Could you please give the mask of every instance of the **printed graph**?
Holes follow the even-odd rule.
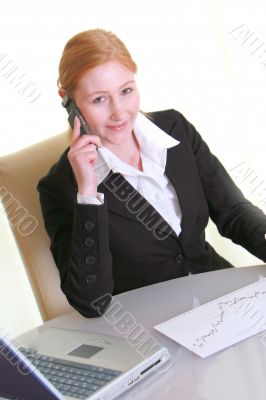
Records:
[[[262,331],[266,329],[266,279],[264,278],[252,284],[207,303],[192,310],[162,323],[154,328],[202,357],[205,357]]]

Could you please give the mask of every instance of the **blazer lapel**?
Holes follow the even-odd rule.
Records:
[[[182,214],[181,224],[182,236],[185,234],[188,223],[189,218],[188,211],[188,201],[187,194],[189,190],[189,186],[191,185],[191,180],[186,178],[185,167],[186,163],[184,159],[184,155],[182,149],[182,143],[178,143],[180,144],[176,147],[168,149],[167,156],[167,161],[165,171],[165,173],[169,179],[175,190],[179,201]]]
[[[179,138],[179,129],[175,120],[168,119],[162,118],[159,114],[153,118],[153,122],[161,128],[165,132],[181,142],[177,145],[168,149],[167,152],[167,158],[165,170],[166,175],[170,181],[174,188],[178,197],[182,214],[181,225],[181,232],[179,236],[179,239],[183,238],[184,234],[185,234],[188,227],[189,220],[189,216],[188,212],[189,208],[187,194],[191,185],[191,176],[186,176],[186,172],[187,160],[188,154],[184,150],[184,144],[182,138]]]
[[[180,133],[180,127],[174,124],[168,133],[181,142],[178,145],[168,149],[167,156],[167,160],[165,172],[174,187],[178,197],[182,214],[181,231],[180,239],[187,241],[194,237],[197,230],[201,232],[208,219],[208,209],[207,204],[200,180],[195,160],[191,151],[191,147],[188,147],[187,141],[182,133]]]
[[[99,192],[103,192],[105,196],[108,210],[136,222],[142,221],[145,226],[150,230],[154,229],[158,231],[163,228],[163,232],[162,235],[168,236],[170,235],[177,238],[176,234],[168,223],[148,201],[119,173],[113,173],[112,170],[102,183],[98,187]]]

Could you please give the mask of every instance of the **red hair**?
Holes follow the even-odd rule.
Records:
[[[123,42],[114,34],[112,32],[101,29],[95,29],[82,32],[72,37],[65,45],[59,65],[59,76],[57,81],[58,89],[62,88],[69,94],[72,92],[79,80],[86,71],[97,66],[112,60],[116,60],[131,70],[132,72],[136,73],[137,67],[130,54]]]

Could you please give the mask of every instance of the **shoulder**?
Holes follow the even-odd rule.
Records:
[[[60,157],[57,162],[52,165],[46,175],[41,178],[38,184],[37,188],[39,192],[47,191],[48,188],[54,191],[67,191],[67,187],[72,188],[76,185],[75,179],[68,159],[67,154],[70,148],[67,148]]]
[[[157,125],[169,125],[170,123],[170,126],[178,120],[180,120],[180,121],[184,118],[182,114],[178,111],[174,109],[165,109],[167,110],[163,110],[148,112],[144,112],[144,115]]]
[[[191,128],[195,129],[194,127],[186,118],[181,112],[174,109],[167,109],[165,110],[155,111],[144,113],[144,115],[150,119],[153,122],[168,133],[172,131],[176,125],[178,128],[184,130],[191,129]]]
[[[150,112],[143,114],[147,117],[160,128],[165,132],[173,137],[178,140],[189,143],[193,148],[197,142],[201,141],[202,139],[192,123],[188,121],[184,115],[181,112],[174,109],[163,110]]]

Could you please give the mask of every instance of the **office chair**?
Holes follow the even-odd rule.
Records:
[[[60,283],[59,274],[49,248],[50,242],[45,230],[39,202],[39,197],[36,187],[39,179],[47,173],[50,167],[59,157],[69,144],[67,132],[51,138],[9,155],[0,158],[0,197],[5,210],[34,293],[41,315],[44,320],[50,319],[73,310],[67,301],[60,288]]]

